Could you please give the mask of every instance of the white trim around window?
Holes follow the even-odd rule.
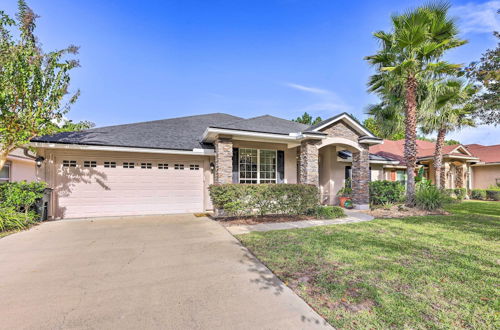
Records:
[[[238,155],[238,179],[239,183],[248,184],[273,183],[277,183],[277,150],[256,149],[248,148],[240,148]]]

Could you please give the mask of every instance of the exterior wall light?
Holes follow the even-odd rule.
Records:
[[[45,159],[44,157],[40,156],[38,156],[35,160],[36,165],[39,169],[40,168],[42,164]]]

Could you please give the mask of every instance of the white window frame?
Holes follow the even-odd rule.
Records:
[[[2,183],[6,183],[11,182],[12,176],[12,162],[9,161],[4,164],[4,167],[8,167],[8,173],[9,177],[7,178],[0,178],[0,184]]]
[[[262,178],[263,181],[273,181],[271,182],[266,182],[266,184],[275,183],[273,184],[277,183],[278,172],[277,155],[277,150],[267,149],[245,148],[240,148],[238,154],[238,181],[240,184],[242,180],[246,181],[255,180],[252,178],[241,178],[241,173],[240,168],[242,164],[241,165],[241,160],[242,150],[256,150],[257,152],[257,175],[256,182],[254,183],[244,183],[247,184],[261,184],[260,171],[261,173],[260,167],[261,163],[260,162],[260,157],[261,151],[270,151],[275,153],[275,155],[274,160],[275,160],[274,164],[275,172],[274,179],[266,178]]]

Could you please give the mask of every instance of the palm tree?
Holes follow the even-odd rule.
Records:
[[[435,183],[437,187],[444,188],[444,182],[442,168],[442,149],[445,142],[446,134],[452,131],[461,129],[464,127],[474,127],[475,123],[472,117],[476,109],[471,100],[477,92],[477,88],[473,84],[467,83],[459,79],[448,79],[431,85],[431,92],[428,98],[424,101],[426,109],[433,109],[430,111],[421,111],[421,131],[425,134],[429,134],[437,132],[437,137],[434,155]]]
[[[417,153],[416,143],[418,106],[419,102],[418,94],[420,82],[427,79],[445,74],[455,74],[461,66],[440,60],[446,50],[463,45],[467,42],[458,38],[458,30],[454,20],[446,16],[450,5],[444,2],[439,2],[426,5],[400,15],[393,15],[391,19],[392,23],[392,31],[388,32],[380,31],[373,34],[380,41],[381,47],[377,54],[365,58],[376,68],[378,72],[369,79],[369,90],[378,94],[386,99],[399,99],[404,105],[404,114],[405,136],[404,155],[407,168],[407,194],[406,202],[408,206],[414,206],[415,194],[415,172]]]

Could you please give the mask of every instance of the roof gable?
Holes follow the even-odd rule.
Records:
[[[340,121],[342,121],[347,124],[350,128],[359,133],[360,136],[365,136],[369,137],[376,138],[376,136],[349,114],[345,112],[335,116],[327,119],[315,125],[310,126],[306,131],[320,132],[325,129]]]

